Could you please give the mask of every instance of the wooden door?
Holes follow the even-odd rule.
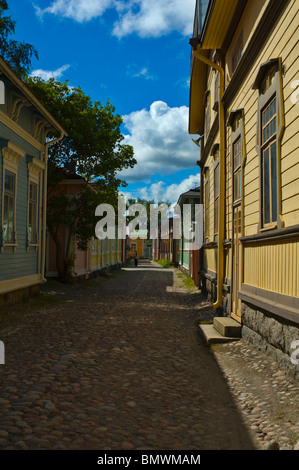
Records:
[[[233,269],[232,302],[232,317],[240,322],[241,320],[241,301],[238,297],[238,292],[241,287],[241,244],[240,240],[241,232],[241,206],[237,206],[239,207],[234,208],[234,213],[233,226],[234,230],[233,239]]]

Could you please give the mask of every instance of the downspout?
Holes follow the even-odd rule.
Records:
[[[60,137],[51,141],[50,141],[45,144],[44,157],[45,168],[44,172],[43,191],[43,225],[42,248],[42,257],[41,274],[41,278],[42,282],[46,282],[45,275],[45,270],[46,248],[46,229],[47,223],[46,225],[47,211],[47,185],[48,163],[48,150],[49,146],[54,144],[62,140],[66,133],[61,132]]]
[[[223,245],[224,239],[224,230],[225,196],[225,124],[224,105],[222,98],[224,91],[224,83],[225,77],[224,70],[222,67],[200,54],[199,50],[197,49],[192,51],[194,57],[219,72],[220,79],[219,88],[219,96],[218,111],[219,119],[220,141],[220,166],[219,170],[220,174],[219,189],[219,222],[218,245],[217,282],[217,299],[213,306],[215,310],[222,305],[222,290],[224,274],[224,249]]]

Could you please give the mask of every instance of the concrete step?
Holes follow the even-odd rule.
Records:
[[[229,317],[215,317],[213,320],[213,325],[216,331],[221,335],[225,337],[231,337],[240,338],[241,336],[241,327],[240,323]]]
[[[204,323],[199,325],[199,332],[205,344],[222,343],[237,341],[241,338],[241,326],[236,322],[239,327],[240,327],[239,331],[239,335],[236,335],[238,330],[236,329],[233,330],[233,335],[226,334],[224,335],[216,329],[214,324],[212,322],[208,324]],[[226,333],[231,333],[231,330],[219,328]],[[216,325],[219,325],[220,322],[216,320]],[[222,321],[223,318],[224,317],[219,317]]]

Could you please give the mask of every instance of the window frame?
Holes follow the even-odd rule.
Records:
[[[232,192],[232,204],[233,208],[239,205],[243,206],[244,192],[244,168],[246,156],[245,146],[244,127],[244,110],[245,109],[241,108],[231,112],[228,119],[228,124],[231,128],[231,141],[230,145],[231,161]],[[235,145],[240,142],[240,151],[238,155],[240,159],[239,163],[237,167],[235,167],[235,158],[234,151]],[[239,185],[240,183],[239,197],[235,200],[235,175],[239,173]]]
[[[12,142],[8,140],[7,146],[2,148],[2,160],[3,164],[2,167],[2,204],[1,227],[1,237],[0,239],[1,249],[2,252],[5,247],[12,247],[15,252],[18,245],[17,240],[17,226],[16,211],[17,207],[18,185],[18,168],[20,160],[25,157],[25,151],[21,148]],[[14,175],[14,199],[13,222],[13,229],[14,235],[13,240],[6,241],[4,238],[4,221],[5,179],[5,174],[6,172],[10,173]]]
[[[16,220],[16,174],[10,170],[4,169],[4,180],[3,203],[3,215],[2,219],[3,235],[3,240],[6,245],[15,244]],[[12,227],[11,231],[12,235],[12,238],[5,238],[5,215],[7,212],[7,217],[8,219],[7,224],[8,226],[10,221],[9,214],[9,209],[10,203],[8,202],[7,206],[8,206],[6,211],[5,207],[6,205],[6,201],[12,200],[13,211],[12,216]],[[6,176],[9,175],[13,178],[13,187],[11,192],[6,187]]]
[[[214,189],[213,196],[213,229],[214,241],[218,240],[219,228],[219,209],[220,187],[220,154],[219,143],[215,143],[212,148],[211,154],[214,160],[213,173],[213,191]],[[216,181],[218,182],[218,186],[216,186]],[[217,174],[218,171],[218,175]],[[217,179],[218,176],[218,180]]]
[[[285,127],[283,88],[283,72],[282,59],[278,57],[261,64],[252,88],[258,91],[257,122],[257,132],[256,149],[259,159],[259,193],[260,207],[259,214],[258,233],[269,230],[280,229],[284,227],[284,222],[282,214],[282,199],[281,176],[281,143]],[[262,112],[275,97],[276,99],[276,182],[277,186],[276,193],[277,221],[264,224],[264,203],[263,158],[263,150],[267,144],[263,142],[262,125]],[[267,86],[263,85],[267,82]],[[271,81],[269,78],[271,75]]]
[[[261,143],[261,175],[262,197],[261,201],[262,209],[261,219],[263,228],[272,228],[277,226],[277,221],[278,215],[277,208],[277,134],[276,130],[277,126],[277,106],[276,93],[261,111],[261,134],[262,138]],[[269,149],[269,154],[268,158],[269,162],[269,171],[268,169],[269,179],[269,220],[267,222],[268,216],[265,212],[266,202],[266,197],[265,188],[266,184],[265,171],[265,154]],[[275,102],[275,114],[266,122],[266,126],[264,126],[263,117],[266,110],[270,108],[273,102]],[[275,120],[275,130],[264,142],[264,137],[263,137],[265,129]],[[275,178],[276,180],[272,181],[273,172],[272,151],[272,146],[275,145]],[[273,208],[275,197],[276,199],[275,203],[276,211],[276,218],[273,217]],[[276,193],[273,197],[273,182],[276,186],[275,191]]]
[[[204,129],[205,143],[206,143],[210,132],[211,126],[211,94],[209,90],[206,92],[205,101],[205,105],[204,124]],[[207,117],[208,115],[208,119]]]
[[[237,204],[241,201],[242,197],[242,136],[240,132],[236,139],[232,143],[232,163],[233,185],[233,195],[232,193],[233,204]],[[239,149],[237,154],[235,154],[235,149],[237,145],[239,145]],[[236,155],[240,159],[236,166]],[[238,190],[237,197],[236,196],[236,190]],[[235,183],[237,179],[237,184]]]
[[[219,99],[220,91],[220,72],[216,70],[215,70],[214,89],[214,101],[213,110],[217,112],[218,110]]]
[[[238,67],[243,55],[243,31],[238,38],[236,42],[235,46],[232,52],[231,59],[232,75]],[[239,60],[238,58],[239,55]]]
[[[28,171],[27,204],[27,250],[32,247],[38,248],[40,244],[41,234],[41,226],[42,224],[40,219],[41,197],[42,197],[41,190],[41,175],[44,170],[44,163],[34,157],[29,157],[29,161],[27,165]],[[36,224],[36,235],[35,240],[30,240],[29,233],[29,227],[30,219],[29,221],[30,201],[30,184],[35,184],[37,189]]]
[[[219,230],[219,197],[220,191],[219,193],[220,185],[220,166],[219,157],[218,160],[215,165],[214,170],[214,238],[218,236]],[[217,189],[218,187],[218,191],[216,193],[216,181],[218,182]],[[218,171],[218,178],[216,179],[217,173]]]
[[[35,244],[33,245],[37,244],[38,240],[38,197],[39,191],[38,184],[34,181],[30,179],[29,178],[28,186],[28,242],[30,245]],[[31,186],[35,188],[35,197],[34,200],[31,196]],[[33,238],[32,235],[32,227],[30,232],[30,225],[34,227]],[[33,215],[32,213],[32,209],[30,212],[30,208],[34,208],[35,209]],[[30,219],[32,215],[32,222]],[[29,234],[31,234],[30,238]]]
[[[205,174],[204,183],[204,235],[205,243],[209,242],[209,223],[210,195],[210,185],[209,170],[207,169]]]

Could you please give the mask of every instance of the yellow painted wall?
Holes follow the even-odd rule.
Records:
[[[279,23],[274,29],[267,43],[258,56],[254,65],[243,84],[239,92],[228,111],[241,108],[245,109],[245,116],[246,148],[247,152],[244,179],[245,205],[245,235],[252,235],[257,233],[258,227],[260,206],[259,199],[259,165],[258,156],[256,151],[257,109],[258,91],[251,88],[261,64],[272,58],[281,57],[285,72],[283,79],[283,85],[285,116],[286,127],[282,143],[281,170],[282,194],[282,214],[286,227],[299,223],[299,186],[295,183],[299,176],[299,161],[297,157],[298,153],[299,141],[297,134],[299,126],[299,117],[298,106],[292,103],[291,96],[294,91],[291,87],[292,82],[299,78],[298,74],[299,66],[298,50],[299,24],[298,3],[294,0],[288,6]],[[251,9],[255,2],[249,2],[244,14],[245,22],[239,26],[245,27]],[[228,144],[227,161],[231,166],[230,143],[230,130],[228,130]],[[226,58],[229,62],[229,54]]]
[[[92,255],[91,256],[91,266],[93,271],[101,268],[115,264],[118,262],[121,262],[122,258],[121,244],[121,240],[99,240],[97,239],[91,242]]]
[[[206,248],[205,250],[204,248],[203,259],[203,264],[205,268],[212,272],[216,273],[217,269],[217,249],[215,248]]]
[[[265,245],[251,246],[245,247],[244,254],[244,260],[246,268],[244,275],[244,283],[264,289],[295,297],[299,297],[299,240],[288,241],[283,243],[270,243]]]
[[[136,244],[137,248],[137,253],[139,258],[142,258],[144,254],[144,240],[142,239],[130,240],[129,238],[128,243],[129,247],[130,245],[130,256],[133,257],[134,253],[134,248],[133,250],[134,244]]]
[[[294,80],[299,80],[298,72],[299,68],[298,48],[299,26],[298,1],[292,0],[282,15],[280,20],[273,30],[266,44],[257,57],[254,65],[244,82],[229,110],[244,108],[245,114],[245,126],[246,160],[244,179],[244,236],[258,234],[258,227],[260,211],[259,190],[259,163],[256,146],[258,91],[251,88],[261,64],[272,58],[281,57],[285,72],[283,76],[283,86],[285,121],[285,130],[281,148],[282,217],[286,227],[299,224],[299,160],[298,156],[299,148],[298,130],[299,126],[299,104],[293,104],[291,97],[294,90],[291,86]],[[298,240],[268,243],[245,246],[244,253],[244,283],[261,288],[292,296],[299,297],[298,278],[299,255]],[[229,171],[227,169],[227,178],[228,194],[226,203],[229,226],[229,233],[231,233],[231,201],[231,197]],[[245,28],[252,8],[255,2],[248,2],[244,15],[244,23],[239,26]],[[230,143],[230,129],[227,129],[227,165],[231,166]]]
[[[268,40],[257,56],[255,62],[226,113],[228,117],[231,110],[244,109],[246,160],[244,175],[244,236],[257,235],[260,215],[260,197],[259,160],[256,147],[258,98],[258,91],[251,89],[261,64],[273,58],[281,57],[284,69],[283,84],[285,127],[281,150],[282,217],[286,228],[299,224],[299,140],[298,136],[299,122],[299,105],[292,102],[294,91],[292,84],[299,79],[299,62],[298,53],[299,23],[298,0],[291,0],[273,29]],[[299,240],[252,244],[244,247],[244,283],[264,289],[299,298]],[[270,0],[255,0],[247,3],[239,26],[226,56],[226,86],[231,76],[231,66],[232,52],[243,29],[243,46],[246,48],[256,26]],[[225,239],[232,239],[232,179],[231,128],[226,126],[226,160]],[[207,243],[214,241],[214,157],[209,155],[204,166],[209,168],[210,199],[209,204],[209,230]],[[217,272],[217,248],[203,248],[203,266],[210,271]],[[230,280],[232,271],[232,257],[231,250],[228,246],[224,253],[224,277]],[[214,105],[214,84],[216,75],[213,69],[208,71],[207,88],[211,93],[211,105]],[[211,111],[211,127],[217,114]],[[219,143],[219,135],[217,135],[213,143]]]

